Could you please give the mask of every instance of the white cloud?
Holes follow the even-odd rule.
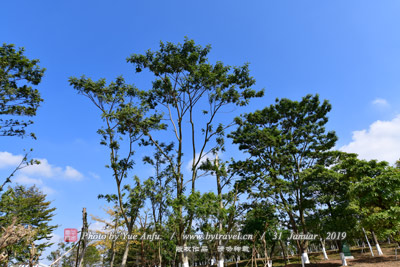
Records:
[[[378,107],[382,107],[387,108],[385,107],[390,107],[390,105],[386,99],[380,98],[376,98],[376,99],[372,101],[372,103],[373,105]]]
[[[19,175],[15,180],[15,182],[21,184],[25,185],[29,185],[34,184],[39,185],[43,184],[43,181],[40,179],[31,178],[25,175]]]
[[[66,168],[64,172],[64,176],[70,179],[77,180],[79,180],[83,178],[83,175],[78,171],[72,167],[70,166],[66,166]]]
[[[27,166],[22,168],[18,171],[12,179],[12,181],[22,185],[36,185],[47,195],[56,193],[56,191],[50,187],[46,185],[46,178],[50,178],[58,181],[63,180],[70,180],[77,181],[81,180],[84,176],[79,171],[74,168],[70,166],[63,167],[55,166],[49,163],[47,159],[35,159],[41,162],[37,164]],[[13,166],[15,167],[22,162],[23,156],[19,155],[14,155],[8,152],[0,152],[0,168],[3,168]]]
[[[0,152],[0,168],[10,167],[12,166],[16,167],[22,161],[23,157],[22,155],[14,155],[10,153],[5,151],[6,152]]]
[[[54,174],[61,172],[62,169],[59,167],[55,167],[49,164],[47,160],[48,159],[36,159],[40,161],[40,164],[37,164],[31,165],[22,169],[21,170],[22,173],[29,175],[35,175],[47,177],[52,177],[56,175]]]
[[[22,169],[21,168],[21,173],[29,175],[33,175],[38,176],[50,178],[62,178],[70,180],[81,180],[84,176],[78,171],[74,168],[70,166],[66,166],[65,169],[64,169],[60,167],[49,164],[49,163],[47,159],[38,159],[40,162],[40,164],[31,165]]]
[[[360,158],[369,160],[373,159],[384,160],[392,164],[396,162],[400,157],[400,115],[397,115],[392,121],[376,121],[370,125],[368,129],[353,132],[352,141],[347,145],[340,148],[340,150],[347,152],[357,153]]]

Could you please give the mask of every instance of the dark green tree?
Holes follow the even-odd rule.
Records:
[[[384,238],[391,237],[398,241],[400,240],[400,176],[400,170],[394,167],[389,166],[388,162],[381,162],[374,160],[369,161],[361,160],[357,160],[353,165],[351,174],[358,180],[352,186],[351,193],[353,197],[352,203],[357,211],[361,226],[370,232],[377,248],[379,256],[383,254],[377,238]]]
[[[28,262],[31,264],[37,262],[43,250],[51,245],[48,241],[51,237],[52,232],[58,226],[50,224],[53,216],[55,209],[50,206],[51,202],[46,200],[46,195],[42,193],[39,189],[34,186],[29,188],[19,185],[14,188],[10,188],[2,194],[0,201],[0,226],[4,227],[8,225],[11,225],[13,220],[16,219],[17,224],[24,226],[26,228],[30,227],[31,233],[27,239],[28,240],[23,239],[15,244],[6,248],[6,250],[9,260],[13,260],[19,262]]]
[[[263,191],[263,195],[281,211],[283,218],[287,218],[287,226],[295,233],[308,233],[307,224],[305,219],[308,211],[312,210],[315,204],[312,194],[308,191],[305,171],[325,164],[337,139],[335,133],[325,131],[325,125],[328,120],[327,114],[331,110],[331,106],[326,100],[321,103],[318,96],[306,95],[300,102],[287,99],[277,99],[275,104],[253,113],[246,114],[242,117],[235,120],[239,128],[230,134],[234,143],[239,145],[239,149],[248,153],[250,157],[246,160],[237,162],[235,168],[243,177],[241,184],[250,188],[256,188]],[[297,240],[298,252],[308,261],[307,251],[308,245],[308,240]]]
[[[327,259],[325,248],[325,244],[326,238],[332,239],[332,236],[328,236],[328,233],[335,233],[335,238],[334,242],[338,245],[340,254],[342,251],[342,245],[344,240],[357,236],[357,231],[355,231],[357,224],[357,211],[352,204],[352,198],[351,188],[355,181],[353,176],[348,174],[348,169],[357,159],[357,155],[337,151],[333,152],[326,165],[331,166],[328,168],[322,166],[304,171],[305,179],[308,185],[306,188],[316,201],[316,205],[312,213],[306,218],[310,229],[313,233],[318,234],[321,239],[320,241],[322,245],[325,259]],[[344,255],[345,254],[341,254],[342,265],[346,265]]]

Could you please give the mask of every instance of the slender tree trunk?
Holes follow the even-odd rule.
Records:
[[[328,260],[329,259],[326,252],[325,244],[325,240],[321,239],[320,240],[322,247],[322,251],[324,256],[324,260]]]
[[[364,228],[361,229],[363,230],[368,246],[369,246],[372,257],[374,257],[373,250],[371,246],[368,238]]]
[[[110,267],[114,267],[115,256],[115,252],[116,238],[114,237],[112,241],[111,249],[112,253],[111,258]],[[118,235],[117,234],[117,230],[118,220],[116,219],[114,227],[114,236]]]
[[[158,248],[158,253],[159,263],[158,261],[159,267],[162,267],[162,262],[161,247],[161,243],[159,240],[158,245],[159,243]]]
[[[372,236],[376,246],[376,248],[378,252],[378,256],[382,256],[383,254],[383,253],[380,247],[379,242],[374,232],[375,231],[371,231]]]
[[[116,241],[114,239],[112,242],[112,246],[111,248],[112,254],[111,258],[110,267],[113,267],[114,266],[115,256],[115,245]]]
[[[126,264],[129,252],[130,247],[130,243],[129,236],[131,236],[133,231],[134,224],[136,220],[138,215],[137,216],[137,212],[135,216],[131,216],[131,219],[129,223],[127,229],[128,227],[128,235],[127,242],[126,242],[123,256],[121,264],[121,267],[126,267]]]
[[[125,244],[124,253],[122,258],[121,267],[126,267],[127,257],[128,259],[129,249],[130,241],[131,240],[127,239]]]

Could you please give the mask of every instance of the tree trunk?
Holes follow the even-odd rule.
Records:
[[[187,254],[187,252],[183,252],[181,255],[183,256],[181,256],[182,262],[182,267],[189,267],[189,258]]]
[[[322,251],[324,256],[324,260],[328,260],[329,259],[326,252],[325,244],[325,240],[320,239],[320,240],[322,247]]]
[[[378,252],[378,256],[382,256],[383,254],[382,250],[381,249],[377,238],[374,232],[375,231],[371,231],[372,236],[376,246],[376,248]]]
[[[111,246],[112,253],[110,265],[110,267],[113,267],[114,266],[115,256],[115,245],[116,241],[114,239],[112,242],[112,248]]]
[[[373,250],[371,246],[368,238],[364,228],[361,229],[363,230],[368,246],[369,246],[372,257],[374,257]]]
[[[127,261],[129,250],[129,246],[130,240],[128,239],[127,238],[126,242],[123,256],[121,264],[121,267],[126,267],[126,263]]]
[[[219,255],[217,266],[218,267],[224,267],[224,253],[222,252],[220,252]]]
[[[159,263],[159,267],[162,267],[162,262],[161,247],[161,242],[159,241],[158,251]]]
[[[35,246],[32,240],[32,246],[30,250],[29,249],[30,254],[29,259],[29,267],[33,267],[35,263],[36,253],[37,251]]]
[[[305,265],[310,263],[308,256],[308,242],[309,241],[305,240],[301,242],[300,243],[301,251],[301,255],[304,260]]]
[[[117,237],[116,239],[117,234],[118,220],[116,216],[114,227],[114,237],[112,241],[111,249],[112,253],[111,258],[110,267],[114,267],[115,255],[115,249],[116,243]],[[115,215],[118,216],[118,213]]]
[[[88,228],[87,217],[86,208],[83,208],[82,214],[83,224],[81,234],[81,236],[78,247],[77,252],[76,267],[82,267],[83,263],[83,259],[85,255],[86,250],[88,241],[87,232],[88,234]]]

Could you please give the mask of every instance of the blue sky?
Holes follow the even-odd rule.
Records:
[[[4,1],[0,18],[0,42],[26,48],[28,58],[38,58],[47,70],[39,88],[44,101],[30,130],[36,133],[38,140],[10,138],[0,138],[0,174],[6,175],[26,148],[34,148],[33,157],[42,159],[42,165],[36,169],[24,170],[15,179],[26,184],[35,183],[46,192],[57,208],[55,223],[61,225],[55,234],[62,237],[64,228],[78,228],[81,224],[81,209],[85,206],[90,214],[103,215],[101,209],[106,203],[97,199],[98,193],[115,193],[115,184],[106,168],[108,151],[99,145],[99,136],[95,133],[101,123],[98,112],[88,100],[77,94],[68,83],[68,77],[85,75],[94,79],[102,77],[111,80],[120,74],[143,90],[149,87],[150,81],[146,75],[135,75],[132,65],[126,63],[126,58],[133,53],[142,53],[149,49],[157,50],[159,41],[182,42],[185,35],[202,45],[211,44],[210,62],[220,61],[230,65],[240,65],[249,61],[252,74],[257,82],[255,88],[265,88],[266,95],[241,111],[250,112],[270,104],[278,97],[298,99],[309,93],[319,93],[321,98],[329,100],[333,107],[327,128],[336,131],[339,137],[337,148],[358,153],[365,159],[376,158],[392,162],[400,157],[400,89],[400,66],[399,1],[316,1],[146,1]],[[138,163],[135,173],[144,177],[152,171]],[[203,190],[212,190],[205,181],[201,186]],[[139,151],[138,158],[142,157],[147,151]]]

